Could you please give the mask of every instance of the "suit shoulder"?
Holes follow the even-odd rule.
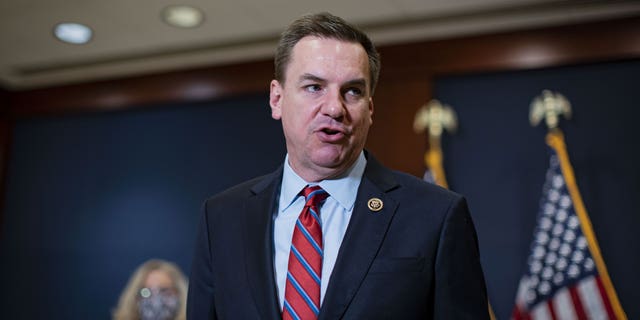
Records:
[[[269,183],[271,177],[273,177],[273,174],[267,174],[246,181],[231,187],[208,198],[205,202],[206,204],[215,203],[222,203],[229,202],[242,201],[256,192],[261,190],[263,185]]]
[[[449,202],[462,199],[464,197],[457,193],[439,186],[435,184],[427,182],[412,175],[402,172],[393,170],[393,174],[399,186],[399,188],[402,192],[417,195],[428,195],[428,198],[435,198],[445,200]]]

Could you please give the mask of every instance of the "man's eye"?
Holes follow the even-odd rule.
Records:
[[[351,96],[358,97],[362,96],[363,92],[361,89],[357,88],[351,88],[346,91],[347,96],[348,95]]]
[[[305,90],[309,92],[317,92],[321,90],[322,89],[320,85],[314,84],[310,85],[305,86]]]

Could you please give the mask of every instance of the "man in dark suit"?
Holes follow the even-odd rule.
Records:
[[[192,267],[188,299],[188,319],[488,319],[486,291],[480,263],[476,233],[463,197],[408,175],[387,169],[363,149],[372,120],[373,108],[372,97],[380,68],[380,60],[373,44],[365,34],[339,18],[326,13],[305,16],[293,22],[282,35],[275,59],[276,74],[270,88],[270,102],[273,118],[282,121],[288,154],[278,171],[238,185],[211,198],[205,203]]]

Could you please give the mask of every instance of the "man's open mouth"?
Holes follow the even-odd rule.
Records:
[[[337,130],[335,130],[326,128],[321,130],[322,132],[329,135],[333,135],[341,133],[341,131]]]

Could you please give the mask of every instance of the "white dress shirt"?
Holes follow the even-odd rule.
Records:
[[[321,280],[321,304],[323,300],[330,277],[337,258],[338,252],[351,217],[357,193],[367,162],[362,151],[356,162],[340,177],[328,180],[324,180],[317,184],[330,195],[320,209],[320,216],[323,234],[323,262]],[[296,221],[305,204],[305,199],[300,193],[309,183],[305,181],[295,173],[289,164],[288,154],[285,159],[282,183],[280,192],[278,208],[274,215],[274,240],[275,254],[274,261],[280,306],[280,310],[283,307],[289,256],[293,233]]]

